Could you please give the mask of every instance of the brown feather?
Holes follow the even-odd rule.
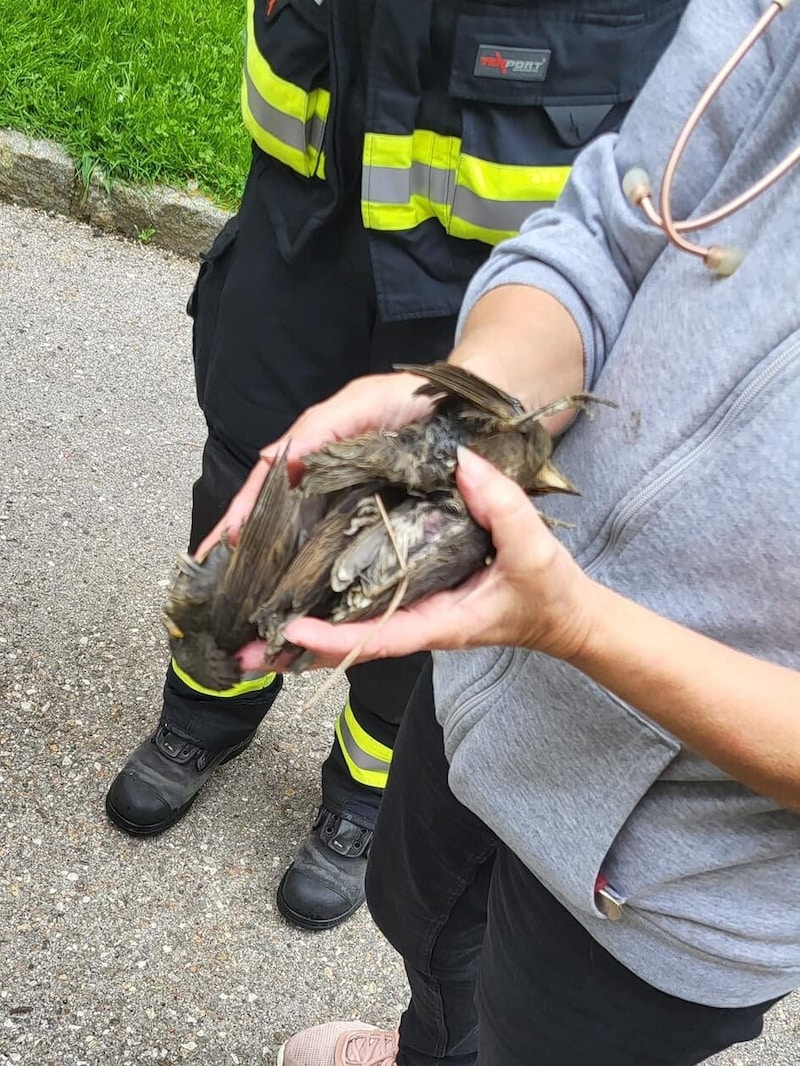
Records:
[[[242,529],[240,539],[214,601],[211,626],[211,633],[221,647],[235,650],[257,634],[250,617],[258,606],[270,597],[282,574],[295,552],[301,535],[300,518],[301,495],[291,489],[288,477],[286,451],[271,467],[254,507]]]
[[[381,521],[359,534],[332,565],[331,584],[342,591],[331,613],[332,622],[346,622],[374,617],[385,610],[402,580],[407,578],[408,584],[400,605],[406,605],[442,589],[451,588],[460,583],[481,566],[491,551],[489,536],[470,516],[459,494],[454,491],[434,499],[409,499],[389,512],[393,538]],[[395,541],[404,557],[398,558]]]
[[[524,408],[518,399],[463,368],[440,360],[430,365],[394,364],[393,369],[400,371],[407,371],[427,379],[428,383],[417,390],[418,394],[437,395],[443,394],[447,397],[457,397],[499,420],[505,421],[524,413]]]
[[[330,582],[331,567],[346,541],[356,513],[363,510],[363,505],[373,494],[375,486],[369,485],[365,488],[344,494],[314,527],[305,543],[290,562],[270,596],[258,605],[251,616],[251,621],[257,625],[259,634],[268,642],[270,653],[275,654],[283,647],[282,629],[293,618],[310,613],[324,616],[333,598]],[[361,517],[362,524],[377,521],[377,510],[371,518]]]

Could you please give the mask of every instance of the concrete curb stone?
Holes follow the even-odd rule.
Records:
[[[27,207],[35,208],[78,219],[94,226],[98,229],[155,245],[183,257],[194,259],[209,248],[215,236],[231,215],[203,197],[163,186],[142,188],[119,182],[108,183],[99,168],[93,171],[85,187],[73,160],[57,143],[32,138],[12,130],[0,129],[0,198]]]

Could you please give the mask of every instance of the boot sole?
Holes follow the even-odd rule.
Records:
[[[354,915],[366,901],[362,899],[346,912],[333,918],[325,919],[315,919],[296,911],[287,904],[283,897],[280,884],[276,896],[277,909],[285,919],[295,925],[308,930],[319,931],[330,929],[340,925]]]
[[[105,800],[105,807],[107,815],[114,825],[131,836],[144,837],[156,836],[172,827],[186,815],[204,787],[210,781],[210,777],[190,799],[187,803],[177,810],[169,820],[145,826],[132,822],[123,816],[111,803],[107,793]],[[222,766],[245,751],[255,738],[255,732],[220,761],[215,770]]]

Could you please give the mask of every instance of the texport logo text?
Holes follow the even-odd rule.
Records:
[[[486,44],[478,47],[474,71],[475,76],[530,81],[545,81],[551,53],[549,49],[514,48]]]

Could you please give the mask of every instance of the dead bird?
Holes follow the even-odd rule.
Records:
[[[465,445],[488,460],[530,494],[549,492],[578,493],[574,485],[557,469],[551,458],[553,441],[540,419],[568,408],[582,409],[594,402],[604,402],[588,393],[578,393],[527,412],[518,400],[463,368],[442,361],[429,365],[397,364],[394,369],[408,371],[428,379],[416,392],[433,396],[435,405],[433,415],[396,430],[374,430],[346,440],[331,442],[303,459],[306,470],[302,483],[304,491],[311,494],[346,488],[376,479],[403,486],[408,493],[421,495],[453,487],[457,445]]]
[[[321,510],[321,501],[311,501],[290,488],[285,452],[271,467],[252,512],[242,529],[238,544],[234,547],[224,536],[199,563],[187,554],[179,557],[177,574],[164,609],[165,621],[171,650],[179,666],[201,685],[217,691],[229,688],[241,680],[241,670],[234,653],[257,636],[257,628],[251,618],[257,607],[269,599],[280,577],[294,557]]]
[[[274,655],[286,647],[281,631],[292,619],[308,614],[323,618],[328,617],[336,601],[337,593],[331,582],[332,568],[349,539],[362,530],[382,521],[374,496],[380,484],[371,482],[316,498],[326,500],[324,512],[310,531],[305,541],[280,577],[270,597],[256,609],[252,616],[261,637],[266,640],[270,653]]]
[[[301,613],[312,613],[336,623],[370,618],[416,601],[436,591],[454,587],[493,558],[489,535],[470,516],[454,482],[457,445],[466,444],[519,483],[530,494],[579,491],[552,463],[552,438],[539,422],[545,416],[569,408],[584,408],[596,398],[583,392],[527,412],[517,399],[463,369],[443,362],[427,366],[396,366],[427,378],[418,391],[437,397],[433,416],[393,431],[377,430],[327,445],[302,459],[306,470],[300,484],[304,493],[355,492],[366,484],[381,486],[380,497],[391,487],[401,488],[406,497],[379,516],[366,494],[353,514],[357,521],[340,527],[327,546],[332,549],[340,536],[342,547],[324,578],[330,591],[312,612],[296,610],[297,600],[271,603],[255,613],[259,631],[273,653],[283,648],[282,627]],[[299,556],[292,568],[298,576],[305,568]],[[283,583],[289,590],[296,578],[287,574]],[[306,656],[294,664],[300,669],[309,664]]]
[[[493,550],[488,533],[473,520],[457,490],[425,498],[409,497],[389,510],[374,504],[379,495],[362,497],[351,526],[343,536],[353,538],[339,553],[323,578],[328,590],[311,610],[298,609],[298,599],[276,597],[272,603],[254,615],[270,656],[281,656],[282,668],[299,674],[314,664],[314,655],[286,640],[282,632],[289,621],[306,613],[337,623],[369,619],[424,598],[437,591],[454,587],[492,560]],[[307,569],[296,565],[306,553],[302,551],[290,568],[294,571]],[[282,583],[288,590],[293,582],[288,571]],[[350,664],[347,658],[332,677],[336,676]],[[315,695],[315,701],[328,687],[333,678]]]
[[[282,631],[291,619],[305,613],[338,622],[369,618],[458,584],[493,557],[489,536],[472,520],[454,483],[457,445],[466,444],[519,483],[530,494],[578,491],[551,461],[552,440],[539,419],[566,408],[584,408],[596,398],[583,392],[527,413],[516,399],[463,369],[439,362],[430,366],[397,366],[428,379],[418,391],[434,396],[432,417],[391,432],[378,430],[327,445],[302,459],[306,471],[297,488],[289,485],[286,453],[273,465],[235,548],[224,538],[201,563],[184,556],[165,611],[172,650],[179,665],[201,684],[218,691],[230,687],[242,677],[235,652],[258,635],[265,639],[270,653],[296,655],[293,670],[307,667],[309,657],[286,643]]]
[[[406,582],[396,607],[413,603],[438,591],[455,587],[493,559],[493,551],[489,534],[473,520],[457,490],[424,498],[409,498],[388,513],[388,524],[374,522],[358,533],[337,558],[331,570],[330,584],[333,591],[339,594],[330,611],[330,622],[339,623],[372,618],[384,612],[392,602],[399,587]]]

